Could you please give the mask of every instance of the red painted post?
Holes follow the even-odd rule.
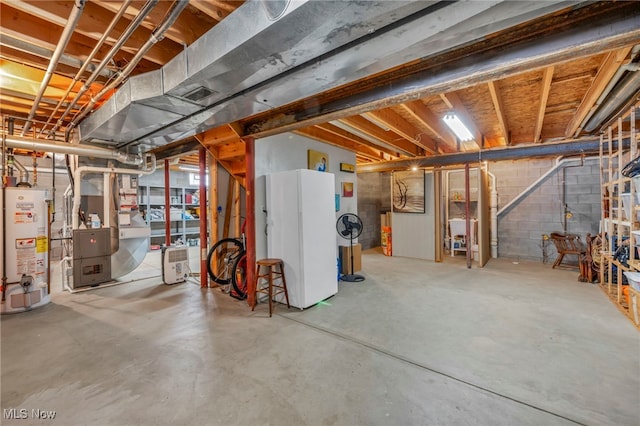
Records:
[[[207,266],[207,220],[208,216],[207,211],[207,197],[206,178],[207,156],[207,151],[203,146],[199,150],[199,198],[200,208],[199,212],[200,226],[200,278],[201,288],[209,288]]]
[[[255,239],[256,236],[255,229],[255,139],[251,137],[243,138],[245,145],[245,155],[246,179],[245,183],[246,203],[246,241],[247,263],[247,290],[248,294],[247,301],[249,306],[253,306],[255,297],[255,274],[256,262]]]

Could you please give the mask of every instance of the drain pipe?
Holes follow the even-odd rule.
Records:
[[[39,133],[39,137],[43,133],[73,89],[85,72],[88,69],[99,50],[110,35],[116,25],[129,7],[133,0],[127,0],[122,5],[118,12],[114,17],[108,27],[104,32],[102,36],[77,72],[72,81],[45,123]],[[93,70],[92,75],[84,85],[86,87],[90,86],[89,80],[94,81],[102,71],[104,67]],[[66,114],[60,117],[55,127],[49,133],[50,137],[61,124]],[[107,54],[106,58],[110,60],[113,55]],[[123,38],[127,31],[120,36]],[[77,95],[74,100],[80,99]],[[106,64],[106,61],[103,59],[102,63]]]
[[[143,164],[143,158],[139,155],[134,155],[115,150],[95,146],[91,146],[44,140],[29,139],[12,136],[6,137],[6,146],[9,148],[15,148],[29,150],[39,152],[50,152],[105,159],[113,159],[125,164],[134,165],[139,166]]]
[[[154,154],[147,153],[145,156],[151,163],[150,167],[146,167],[146,163],[142,169],[132,169],[120,168],[104,167],[82,166],[77,168],[74,173],[74,188],[73,195],[72,218],[72,230],[78,229],[79,225],[79,218],[78,220],[81,200],[81,182],[82,174],[89,172],[100,173],[115,173],[128,174],[149,175],[156,171],[156,159]]]
[[[116,79],[106,86],[96,95],[91,97],[91,101],[85,106],[83,110],[69,125],[69,130],[74,128],[86,115],[90,113],[95,105],[108,93],[118,86],[132,71],[149,49],[164,38],[164,33],[171,27],[185,7],[189,4],[189,0],[180,0],[164,21],[152,34],[149,39],[139,50]]]
[[[159,0],[149,0],[127,27],[120,37],[83,85],[81,89],[76,95],[72,101],[67,107],[54,126],[49,132],[49,135],[53,135],[58,128],[63,124],[63,119],[69,114],[71,110],[79,101],[86,92],[90,89],[90,85],[97,79],[100,73],[111,60],[142,22],[155,6]],[[127,76],[123,70],[117,78]]]
[[[525,189],[497,212],[497,216],[500,217],[508,211],[523,198],[528,195],[528,193],[538,186],[560,167],[567,162],[576,160],[576,158],[564,158],[560,156],[556,158],[556,164],[550,169]]]
[[[76,0],[59,41],[54,51],[37,95],[22,130],[21,136],[25,136],[29,129],[38,108],[55,70],[62,55],[76,28],[85,5],[86,0]]]

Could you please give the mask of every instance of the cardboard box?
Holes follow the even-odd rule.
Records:
[[[351,263],[350,246],[339,246],[340,251],[341,269],[341,273],[346,274],[351,274]],[[353,273],[359,272],[361,269],[361,244],[354,244],[353,246],[354,268]]]

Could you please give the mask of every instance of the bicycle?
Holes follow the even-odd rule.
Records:
[[[209,276],[213,281],[221,285],[231,286],[233,289],[229,289],[229,294],[233,297],[242,300],[246,298],[247,292],[247,287],[246,276],[247,268],[245,238],[245,222],[242,226],[242,234],[240,238],[225,238],[220,240],[213,245],[209,251],[207,258],[207,268]]]

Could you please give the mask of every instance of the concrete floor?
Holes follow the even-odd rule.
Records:
[[[565,424],[640,425],[640,334],[595,285],[577,282],[577,272],[552,270],[549,265],[494,259],[483,269],[466,269],[461,255],[442,264],[381,255],[371,250],[363,255],[364,283],[341,283],[338,295],[303,312],[278,305],[272,319],[263,303],[254,311],[217,289],[202,290],[194,283],[169,286],[161,284],[158,253],[151,253],[131,278],[147,278],[122,285],[73,294],[60,293],[58,283],[52,304],[34,311],[1,317],[1,409],[27,409],[28,420],[2,420],[2,424],[113,425],[335,425],[400,425],[413,424],[546,425]],[[33,418],[31,409],[56,411],[52,422]],[[191,262],[196,269],[195,250]]]

